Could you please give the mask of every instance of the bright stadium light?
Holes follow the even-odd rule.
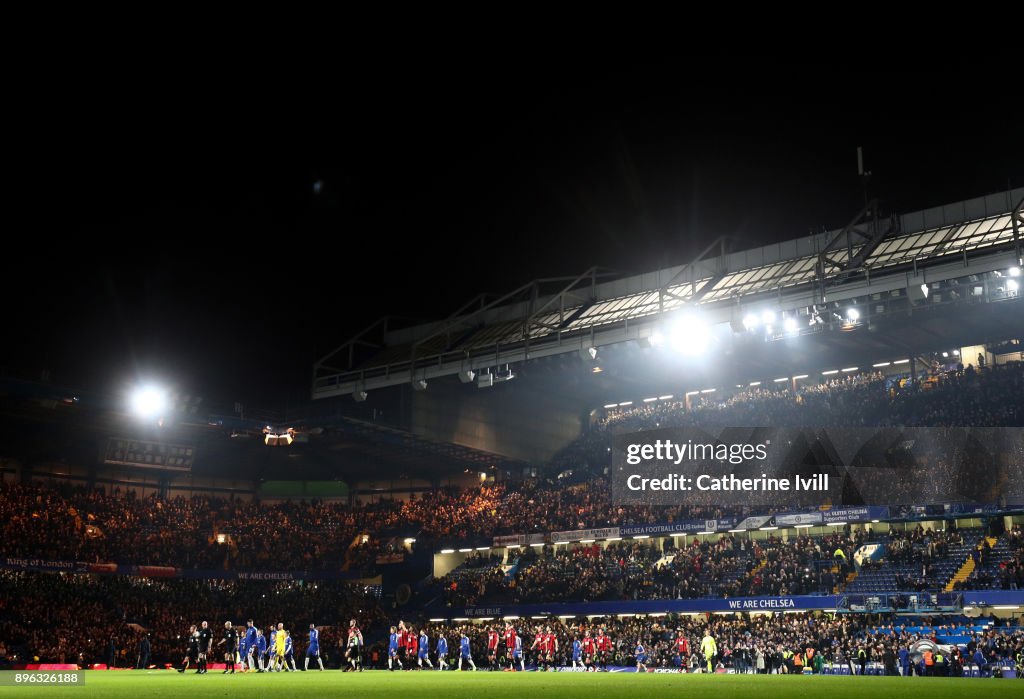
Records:
[[[439,552],[442,554],[451,554],[455,552],[455,550],[453,549],[444,549]]]
[[[1016,266],[1009,269],[1008,272],[1010,277],[1019,277],[1021,274],[1021,268]]]
[[[1013,279],[1009,279],[1006,284],[1006,287],[1009,292],[1014,294],[1018,291],[1019,287],[1019,283]]]
[[[761,321],[766,325],[771,325],[774,321],[775,317],[775,313],[771,310],[767,310],[761,313]]]
[[[796,319],[791,317],[787,317],[784,321],[784,330],[789,333],[793,333],[797,332],[798,328],[798,324]]]
[[[656,330],[649,337],[650,342],[652,346],[657,347],[661,347],[664,343],[664,337],[661,332]]]
[[[760,321],[757,315],[751,313],[746,315],[743,319],[743,325],[746,330],[752,330],[759,325]]]
[[[674,351],[689,356],[696,356],[705,352],[708,348],[711,338],[710,329],[706,323],[694,316],[685,316],[678,319],[671,325],[667,338],[668,346]]]
[[[860,317],[859,311],[855,308],[852,307],[847,310],[846,315],[847,319],[851,322],[857,322]]]
[[[167,396],[166,391],[155,386],[144,386],[135,390],[131,399],[131,405],[133,412],[142,417],[157,417],[163,414],[167,404]]]

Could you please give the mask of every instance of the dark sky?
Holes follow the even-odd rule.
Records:
[[[480,291],[505,292],[537,276],[575,274],[594,264],[634,272],[680,263],[718,235],[730,235],[736,250],[844,225],[863,203],[854,149],[864,146],[873,189],[888,211],[908,211],[1024,185],[1024,133],[1017,75],[970,68],[941,72],[858,72],[826,65],[744,63],[733,67],[694,57],[632,65],[579,61],[554,65],[502,64],[482,59],[442,62],[411,55],[396,68],[341,65],[307,89],[301,77],[236,87],[231,75],[161,77],[144,83],[85,81],[63,98],[47,97],[27,114],[9,195],[2,288],[14,317],[0,356],[0,366],[32,373],[47,368],[59,383],[110,390],[134,376],[161,376],[215,400],[276,408],[306,398],[312,360],[382,314],[439,319]]]

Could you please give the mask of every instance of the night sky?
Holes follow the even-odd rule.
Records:
[[[551,66],[464,61],[436,62],[418,57],[395,69],[342,66],[308,90],[294,85],[228,89],[212,78],[200,89],[186,79],[88,86],[35,107],[22,133],[10,188],[2,286],[11,317],[0,357],[5,372],[35,375],[47,368],[55,382],[96,390],[113,390],[133,377],[162,377],[229,408],[233,400],[274,410],[307,398],[312,361],[384,313],[427,319],[444,317],[479,291],[505,292],[537,276],[577,274],[593,264],[633,273],[680,263],[721,234],[738,250],[843,225],[858,212],[863,196],[856,170],[856,146],[864,146],[872,187],[886,211],[905,212],[1024,185],[1024,135],[1018,74],[969,68],[944,72],[853,72],[841,67],[749,63],[732,67],[692,58],[637,65],[579,61]]]

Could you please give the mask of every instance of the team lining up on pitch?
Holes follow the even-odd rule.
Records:
[[[903,676],[995,677],[1011,669],[1019,679],[1024,673],[1024,630],[1017,626],[997,626],[995,620],[975,626],[965,619],[938,626],[913,626],[879,623],[863,624],[849,616],[803,613],[793,614],[680,617],[668,620],[648,619],[525,623],[517,628],[511,619],[497,625],[416,625],[402,621],[389,629],[386,666],[389,670],[528,671],[614,671],[755,674],[835,674]],[[196,661],[198,675],[207,672],[207,657],[224,644],[225,674],[233,673],[237,662],[240,672],[297,672],[290,635],[281,624],[270,632],[270,642],[250,621],[243,635],[226,622],[224,636],[216,645],[207,624],[189,634],[189,650],[178,672],[184,672]],[[362,671],[365,651],[363,636],[354,618],[348,624],[343,670]],[[311,623],[303,670],[308,670],[311,658],[323,672],[318,629]],[[479,669],[473,657],[473,647],[483,647],[486,665]],[[382,667],[375,650],[369,666]],[[532,632],[534,640],[528,648],[524,640]],[[448,635],[459,640],[450,647]]]
[[[196,666],[195,674],[204,674],[208,672],[209,657],[223,645],[225,668],[223,674],[234,674],[236,663],[242,672],[293,672],[298,670],[294,656],[294,645],[290,633],[280,621],[274,629],[272,624],[269,639],[251,618],[247,623],[245,632],[240,634],[230,621],[225,622],[223,636],[215,645],[213,641],[213,633],[206,620],[198,627],[192,626],[187,637],[188,647],[178,672],[185,673],[193,662]],[[363,645],[363,637],[355,619],[351,619],[346,644],[352,669],[361,671],[360,652]],[[320,671],[325,669],[320,654],[319,631],[312,622],[309,626],[308,642],[303,670],[308,670],[310,659],[314,659]]]
[[[225,668],[222,674],[234,674],[237,664],[241,672],[298,672],[294,656],[294,645],[290,633],[280,621],[268,637],[249,619],[244,633],[240,634],[230,621],[225,622],[223,636],[217,643],[213,643],[214,634],[207,621],[191,626],[187,637],[188,649],[177,672],[185,673],[192,663],[196,664],[195,674],[207,674],[210,656],[223,645]],[[388,651],[388,670],[409,669],[414,658],[418,669],[436,669],[430,657],[430,637],[425,626],[418,632],[401,620],[398,625],[390,628]],[[595,638],[588,629],[581,640],[578,636],[572,643],[572,667],[606,672],[612,649],[611,640],[602,626]],[[463,663],[474,672],[477,668],[472,656],[471,642],[466,630],[461,629],[456,667],[448,663],[449,647],[444,631],[439,632],[434,649],[438,661],[437,670],[463,669]],[[549,624],[537,632],[530,650],[536,654],[537,670],[553,670],[559,643]],[[503,635],[509,671],[526,671],[523,641],[511,621],[506,621]],[[346,670],[362,671],[363,635],[353,618],[349,625],[346,645]],[[303,671],[309,670],[310,658],[314,659],[321,672],[325,669],[320,655],[319,632],[311,622]],[[709,629],[700,643],[700,653],[706,660],[708,672],[713,672],[718,649]],[[488,626],[487,657],[493,669],[498,665],[499,632]],[[638,671],[647,671],[648,655],[643,640],[638,638],[633,654]],[[688,656],[689,641],[681,636],[678,648],[681,655]],[[407,669],[403,659],[411,664]]]

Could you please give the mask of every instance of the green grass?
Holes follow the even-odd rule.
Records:
[[[768,699],[775,697],[826,697],[830,699],[876,696],[891,698],[924,697],[930,699],[983,697],[1024,696],[1024,680],[946,678],[767,676],[637,674],[631,673],[588,674],[578,673],[402,672],[370,671],[354,674],[330,670],[325,672],[257,674],[227,676],[212,673],[202,676],[166,671],[87,671],[84,688],[58,687],[0,688],[0,695],[30,694],[40,697],[130,697],[137,699],[152,697],[253,697],[272,696],[278,699],[297,697],[322,697],[343,694],[354,697],[471,697],[533,699],[564,697],[607,698],[669,696],[711,697],[718,699],[749,697]]]

